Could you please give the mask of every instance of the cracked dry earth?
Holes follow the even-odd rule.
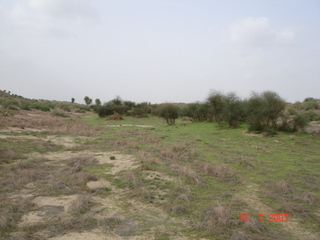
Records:
[[[171,232],[171,239],[191,239],[180,234],[175,234],[176,230],[184,224],[171,217],[161,209],[154,206],[143,203],[136,199],[127,197],[128,189],[116,187],[110,181],[100,176],[107,175],[115,176],[124,171],[130,171],[139,167],[139,163],[134,156],[114,151],[113,152],[75,151],[67,151],[49,152],[42,154],[33,152],[25,155],[26,160],[39,159],[43,159],[45,166],[54,166],[59,169],[68,165],[68,160],[80,158],[84,156],[96,160],[95,164],[103,169],[98,178],[87,181],[85,188],[86,194],[80,191],[75,194],[63,194],[59,193],[46,195],[39,191],[37,184],[30,183],[26,184],[23,188],[8,195],[11,200],[27,200],[33,205],[33,209],[23,215],[17,225],[16,232],[11,233],[10,239],[24,239],[25,233],[29,229],[37,233],[32,236],[38,239],[71,240],[76,239],[80,240],[93,239],[91,240],[114,239],[155,239],[155,232]],[[52,135],[40,137],[41,140],[63,146],[67,150],[78,145],[81,140],[88,139],[87,137],[60,137]],[[32,140],[39,139],[39,136],[25,135],[10,135],[0,134],[0,138],[4,138],[18,140]],[[75,212],[79,211],[75,207],[83,199],[83,195],[89,196],[87,210],[75,216]],[[170,181],[175,180],[170,177],[156,172],[150,172],[147,176],[148,179],[156,178],[165,181]],[[12,133],[17,132],[22,132],[20,128],[11,128],[7,130]],[[96,223],[92,226],[81,228],[82,221],[90,226],[90,221]],[[94,194],[100,190],[107,190],[109,194]],[[38,130],[29,128],[22,131],[37,132]],[[81,227],[68,227],[73,222]],[[109,159],[112,155],[115,159],[113,160]],[[74,219],[80,218],[78,222]],[[163,226],[169,226],[168,229]]]

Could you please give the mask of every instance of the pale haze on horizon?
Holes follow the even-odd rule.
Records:
[[[241,97],[249,97],[252,91],[261,92],[267,90],[275,91],[288,102],[302,101],[307,97],[320,98],[320,0],[239,0],[235,1],[227,0],[105,0],[0,0],[0,88],[28,98],[68,101],[75,97],[76,102],[82,103],[85,96],[105,102],[119,96],[124,100],[139,102],[147,101],[152,103],[171,102],[188,102],[203,101],[212,89],[227,92],[235,92]]]

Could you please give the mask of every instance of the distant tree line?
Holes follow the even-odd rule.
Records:
[[[249,98],[242,99],[233,92],[225,93],[212,90],[204,101],[185,104],[166,103],[160,104],[152,104],[149,102],[136,103],[132,101],[124,101],[118,96],[111,100],[102,104],[99,98],[94,100],[87,96],[84,98],[85,104],[78,104],[74,103],[75,99],[71,97],[71,102],[63,102],[43,100],[28,99],[4,90],[0,91],[0,115],[4,113],[14,113],[15,110],[21,109],[29,111],[33,109],[44,111],[48,111],[60,109],[66,112],[74,111],[78,113],[83,113],[94,110],[101,117],[109,117],[113,115],[121,115],[137,117],[147,117],[151,115],[157,116],[163,118],[168,125],[173,125],[180,116],[193,122],[214,122],[222,127],[235,128],[243,123],[247,124],[249,131],[262,132],[272,135],[278,131],[288,131],[292,132],[304,129],[310,121],[320,121],[320,99],[316,99],[311,97],[306,98],[303,102],[287,103],[276,93],[272,91],[265,91],[261,93],[253,92]]]
[[[248,131],[263,132],[271,135],[279,131],[298,131],[304,129],[311,120],[320,119],[320,115],[312,111],[319,108],[319,100],[312,98],[306,98],[303,104],[299,103],[293,104],[293,108],[306,108],[306,112],[296,111],[290,108],[287,108],[288,104],[276,92],[270,91],[265,91],[261,93],[253,92],[249,98],[242,99],[233,92],[226,93],[212,90],[205,101],[185,104],[182,107],[178,104],[173,103],[153,104],[147,102],[137,103],[130,101],[123,101],[119,96],[108,102],[101,104],[100,100],[96,99],[96,104],[92,106],[95,112],[101,117],[117,114],[138,117],[148,117],[149,114],[163,118],[169,126],[175,124],[175,120],[181,117],[187,118],[193,122],[216,122],[219,126],[223,126],[231,128],[236,128],[242,123],[248,124]],[[93,102],[86,100],[87,96],[85,99],[86,103]]]

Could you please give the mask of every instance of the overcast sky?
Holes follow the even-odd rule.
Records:
[[[212,89],[228,92],[235,92],[242,97],[248,97],[252,91],[273,90],[289,102],[301,101],[307,97],[320,98],[320,0],[235,0],[66,0],[0,0],[0,88],[29,98],[70,101],[73,96],[77,102],[84,103],[83,98],[86,96],[106,102],[118,95],[123,99],[137,102],[148,101],[153,103],[168,102],[191,102],[204,100]]]

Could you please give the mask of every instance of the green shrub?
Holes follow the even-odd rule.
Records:
[[[160,104],[157,108],[154,113],[158,116],[165,119],[168,125],[173,125],[175,124],[175,120],[179,117],[179,113],[180,109],[177,105],[170,103],[166,103],[164,104]]]
[[[96,99],[95,102],[96,105],[99,106],[101,105],[101,100],[100,99]]]
[[[2,107],[3,108],[11,109],[14,110],[18,109],[19,104],[18,101],[14,100],[16,99],[6,98],[8,99],[0,99],[0,104]]]
[[[304,130],[304,128],[308,125],[309,121],[308,117],[303,114],[296,114],[296,115],[293,119],[293,130],[296,131],[300,130]]]
[[[114,112],[111,106],[107,105],[103,105],[105,106],[96,106],[94,109],[94,110],[99,116],[101,118],[105,117],[109,115],[112,115]]]
[[[31,106],[32,106],[30,103],[26,102],[21,102],[20,107],[20,109],[26,110],[30,111],[31,110]]]
[[[50,111],[50,107],[49,104],[42,102],[36,102],[34,103],[30,106],[34,109],[40,110],[43,111]]]
[[[65,111],[68,112],[72,111],[71,110],[70,106],[66,104],[61,104],[59,107]]]
[[[79,113],[86,113],[86,111],[81,109],[78,109],[74,112]]]
[[[89,106],[83,105],[77,105],[77,108],[80,110],[86,111],[90,111],[91,110]]]
[[[305,115],[309,120],[310,121],[314,121],[319,117],[317,113],[310,109],[304,113]]]
[[[132,101],[124,101],[123,104],[129,109],[133,109],[136,105],[136,103]]]
[[[84,100],[86,104],[86,105],[90,105],[92,103],[92,99],[87,96],[85,96]]]
[[[151,103],[147,102],[141,102],[143,103],[136,104],[132,111],[131,111],[130,115],[136,117],[147,117],[149,116],[147,115],[151,113],[153,108],[152,109]]]
[[[207,102],[210,106],[213,119],[217,122],[219,123],[219,122],[223,121],[223,113],[225,105],[225,97],[223,93],[218,91],[213,90],[209,95],[208,99],[207,97]]]
[[[181,111],[181,115],[186,117],[190,118],[192,122],[199,122],[208,121],[210,118],[211,114],[209,105],[205,103],[190,103],[183,107],[183,108]]]
[[[68,117],[70,117],[63,112],[57,110],[53,110],[55,111],[52,111],[51,115],[53,116],[60,117],[65,117],[63,118]]]
[[[320,108],[318,102],[316,101],[311,101],[304,103],[304,109],[307,110],[316,110]]]
[[[212,115],[211,119],[217,122],[222,126],[223,122],[227,122],[230,127],[234,128],[238,126],[240,122],[246,120],[246,101],[242,101],[236,94],[232,92],[225,94],[218,91],[212,91],[207,99],[207,103],[209,107],[210,111],[207,112]]]
[[[280,117],[284,114],[286,103],[277,93],[270,91],[266,91],[260,94],[254,92],[248,101],[247,106],[247,121],[249,124],[249,130],[254,131],[270,131],[270,128],[277,129],[278,127],[278,121]]]
[[[116,98],[106,103],[101,106],[97,105],[94,106],[93,109],[99,116],[100,117],[104,117],[117,113],[120,115],[125,114],[129,109],[123,102],[120,97],[116,97]]]
[[[288,114],[290,115],[294,115],[298,113],[293,109],[291,108],[288,109]]]
[[[40,110],[43,111],[50,111],[50,107],[48,106],[44,106],[46,105],[42,106],[41,106]]]

